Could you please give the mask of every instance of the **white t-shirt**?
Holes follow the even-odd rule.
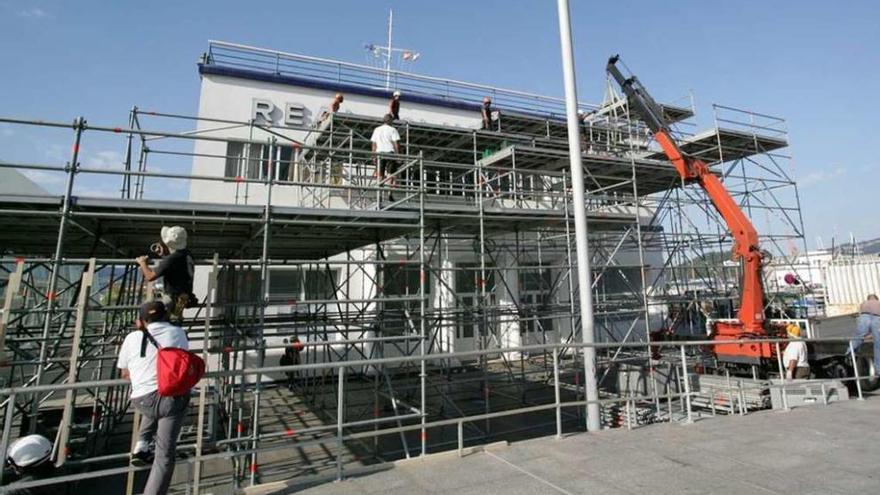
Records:
[[[394,143],[400,141],[400,136],[397,130],[393,127],[387,124],[384,124],[374,129],[370,141],[376,144],[376,151],[379,153],[391,153],[395,152]]]
[[[151,342],[147,342],[145,357],[140,357],[141,344],[144,336],[140,330],[135,330],[126,336],[120,349],[116,368],[129,370],[131,385],[131,398],[137,398],[148,394],[158,389],[157,379],[156,358],[158,350]],[[188,350],[188,341],[184,329],[167,322],[156,322],[148,324],[147,329],[157,342],[163,347],[174,347]]]
[[[807,359],[807,346],[805,342],[795,340],[788,343],[783,353],[783,366],[787,369],[791,360],[797,360],[796,367],[809,367]]]

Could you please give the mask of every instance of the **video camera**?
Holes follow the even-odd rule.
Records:
[[[150,245],[149,252],[145,255],[151,259],[157,259],[162,258],[170,254],[170,250],[161,240]]]

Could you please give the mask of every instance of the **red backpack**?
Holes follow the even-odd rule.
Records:
[[[157,371],[158,392],[160,396],[173,397],[185,395],[193,388],[204,375],[206,367],[204,360],[193,352],[179,348],[165,347],[160,346],[153,336],[145,328],[141,348],[141,357],[145,357],[147,339],[158,349],[156,365]]]

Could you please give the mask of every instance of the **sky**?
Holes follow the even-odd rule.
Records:
[[[66,121],[82,114],[91,124],[125,126],[131,106],[194,115],[198,110],[199,79],[196,62],[212,39],[362,63],[369,61],[363,44],[384,41],[389,7],[395,11],[394,39],[397,46],[417,49],[422,55],[411,70],[419,73],[556,96],[563,95],[556,4],[549,0],[446,0],[439,2],[345,0],[244,2],[240,1],[135,2],[35,0],[0,0],[0,116]],[[815,247],[820,236],[825,246],[853,235],[862,240],[880,237],[880,224],[877,220],[880,159],[873,151],[880,108],[880,2],[865,0],[838,2],[811,0],[739,0],[735,2],[618,0],[614,2],[571,1],[579,100],[599,103],[605,86],[604,64],[609,55],[619,53],[659,101],[678,101],[692,93],[696,104],[698,128],[713,126],[713,102],[786,118],[793,160],[783,166],[797,178],[808,244]],[[36,130],[0,124],[0,158],[43,163],[65,161],[70,145],[70,131],[38,134]],[[84,143],[81,160],[88,166],[111,167],[121,160],[122,141],[117,137]],[[35,177],[57,188],[62,179],[36,173]],[[91,191],[97,194],[116,194],[112,187]]]

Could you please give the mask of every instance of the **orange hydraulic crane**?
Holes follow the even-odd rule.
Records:
[[[775,358],[775,346],[760,339],[768,337],[764,319],[764,291],[762,277],[762,266],[764,255],[759,246],[759,237],[755,228],[720,180],[704,161],[688,155],[682,151],[671,134],[671,129],[664,116],[661,106],[656,103],[635,76],[625,77],[617,67],[619,55],[608,59],[607,71],[621,87],[627,97],[629,109],[636,112],[650,129],[658,143],[685,183],[698,183],[709,197],[714,207],[724,220],[734,240],[733,257],[742,263],[741,297],[737,322],[716,322],[712,331],[712,339],[717,341],[750,339],[748,344],[717,344],[713,348],[719,361],[747,364],[760,364]]]

